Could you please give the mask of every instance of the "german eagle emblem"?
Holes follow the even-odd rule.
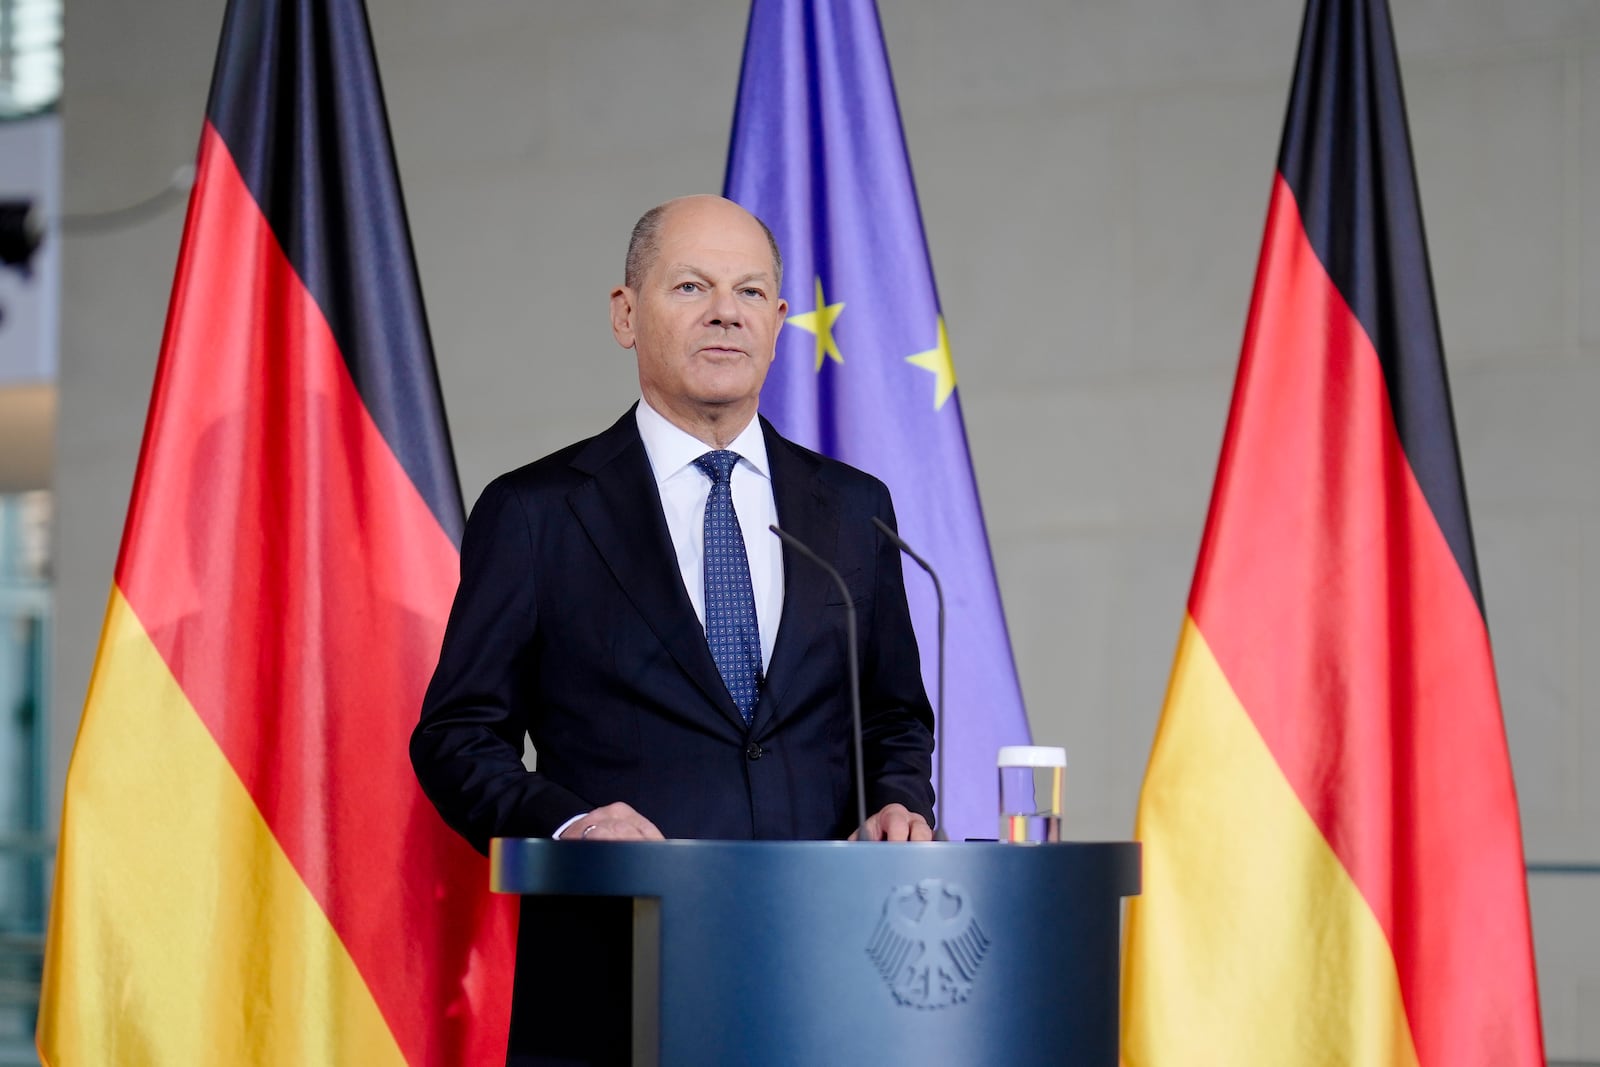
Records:
[[[925,1010],[947,1007],[968,1000],[979,966],[990,945],[973,912],[964,889],[939,879],[925,879],[912,886],[900,886],[891,890],[866,952],[899,1004]]]

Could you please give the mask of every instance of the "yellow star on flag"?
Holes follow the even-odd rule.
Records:
[[[816,355],[815,369],[820,372],[825,356],[839,363],[844,362],[837,344],[832,335],[833,324],[845,307],[844,302],[828,305],[824,298],[821,280],[817,276],[815,284],[815,310],[788,317],[787,322],[791,325],[814,334]]]
[[[956,378],[943,319],[939,316],[937,326],[937,346],[933,349],[907,357],[905,361],[935,374],[935,390],[934,404],[935,410],[941,409],[956,388]]]

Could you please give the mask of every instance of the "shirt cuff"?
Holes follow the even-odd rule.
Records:
[[[571,818],[559,826],[553,834],[551,835],[553,839],[560,839],[566,830],[587,816],[591,812],[584,812]]]

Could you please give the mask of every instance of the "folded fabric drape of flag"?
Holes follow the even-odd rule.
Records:
[[[462,507],[364,8],[358,0],[230,0],[225,20],[148,420],[101,642],[68,775],[37,1037],[45,1064],[486,1064],[504,1057],[515,937],[515,900],[490,896],[486,861],[443,825],[413,779],[406,748],[455,588]]]
[[[1528,1067],[1544,1064],[1519,819],[1462,479],[1394,43],[1385,0],[1309,0],[1223,451],[1171,679],[1140,800],[1136,834],[1144,848],[1144,894],[1129,906],[1124,982],[1124,1061],[1128,1066],[1313,1064]]]

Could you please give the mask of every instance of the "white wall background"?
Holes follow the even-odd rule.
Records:
[[[1302,13],[1296,0],[882,0],[881,6],[1010,624],[1037,739],[1070,747],[1074,834],[1126,838],[1190,581],[1246,312]],[[1588,0],[1393,0],[1466,473],[1530,860],[1600,862],[1600,584],[1600,5]],[[585,2],[368,0],[467,499],[496,473],[603,427],[636,395],[632,361],[607,335],[605,294],[619,276],[628,226],[643,209],[674,194],[720,188],[745,24],[743,0],[589,0]],[[59,784],[86,686],[128,496],[182,223],[180,210],[121,232],[66,241],[57,471],[59,581],[54,760]],[[111,209],[155,193],[195,150],[223,6],[213,0],[76,0],[67,6],[65,201],[69,213]],[[1600,1059],[1600,879],[1537,875],[1531,880],[1550,1057]]]

